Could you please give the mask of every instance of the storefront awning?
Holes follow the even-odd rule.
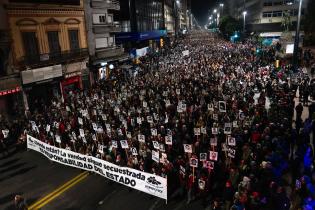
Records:
[[[99,65],[101,63],[106,63],[118,61],[119,62],[127,61],[129,58],[130,60],[130,58],[129,54],[126,53],[120,56],[117,56],[108,58],[98,59],[93,61],[92,64],[95,65]]]

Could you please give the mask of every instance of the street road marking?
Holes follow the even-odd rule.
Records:
[[[59,187],[55,190],[44,197],[35,203],[31,205],[28,209],[29,210],[38,209],[46,204],[70,188],[84,179],[88,176],[88,171],[81,173],[75,177]]]

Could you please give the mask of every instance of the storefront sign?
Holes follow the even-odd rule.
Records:
[[[55,66],[50,66],[41,68],[23,71],[21,73],[22,79],[23,85],[28,84],[43,81],[52,79],[57,77],[61,77],[62,75],[62,66],[60,65],[53,65]]]
[[[21,91],[21,88],[19,87],[15,87],[17,88],[6,90],[0,91],[0,96],[3,96],[16,93]]]

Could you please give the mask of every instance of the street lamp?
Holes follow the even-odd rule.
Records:
[[[243,11],[243,32],[245,32],[245,28],[246,20],[247,11]]]
[[[299,42],[300,30],[301,14],[303,0],[300,0],[299,3],[298,18],[297,22],[297,26],[296,30],[294,46],[293,59],[293,65],[294,71],[297,71],[298,67],[298,52]]]
[[[217,9],[214,9],[213,12],[215,15],[217,13]]]
[[[224,4],[222,3],[219,4],[221,12],[219,13],[223,14],[223,10]]]

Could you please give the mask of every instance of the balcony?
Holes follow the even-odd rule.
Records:
[[[112,47],[106,48],[96,49],[96,54],[95,52],[96,59],[107,58],[120,56],[124,54],[124,48],[121,46],[114,46]]]
[[[115,10],[119,11],[120,10],[120,6],[119,1],[115,0],[92,0],[91,3],[91,7],[93,8],[97,8],[108,9]]]
[[[28,68],[37,68],[58,64],[67,63],[77,61],[86,58],[88,55],[88,49],[86,48],[81,48],[83,49],[79,49],[68,51],[64,51],[52,53],[45,54],[33,55],[25,56],[20,59],[18,63],[19,67],[20,70],[24,70]]]
[[[121,32],[122,30],[120,25],[111,23],[105,23],[103,24],[93,24],[93,32],[96,34],[113,33]]]

